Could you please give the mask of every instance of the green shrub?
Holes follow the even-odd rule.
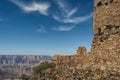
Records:
[[[33,73],[34,75],[38,75],[42,74],[42,70],[43,71],[50,68],[54,68],[55,66],[56,65],[52,62],[42,62],[42,63],[35,67],[34,68]]]

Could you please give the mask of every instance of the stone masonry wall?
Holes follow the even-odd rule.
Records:
[[[76,54],[74,55],[69,56],[67,55],[68,56],[54,55],[54,59],[55,61],[56,67],[67,68],[69,68],[78,67],[76,66],[80,67],[78,65],[83,65],[81,64],[87,61],[88,61],[88,56],[90,56],[86,54],[88,54],[86,48],[84,46],[80,46],[77,50]]]
[[[94,8],[94,37],[92,47],[92,52],[96,54],[99,53],[104,53],[113,54],[117,53],[117,54],[119,53],[120,55],[120,0],[94,0],[95,7]]]

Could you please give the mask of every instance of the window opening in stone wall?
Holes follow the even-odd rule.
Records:
[[[106,29],[110,31],[112,30],[112,25],[104,25],[106,26],[105,30]]]
[[[102,37],[99,39],[101,43],[102,41],[103,43],[103,37]]]
[[[97,3],[97,7],[101,7],[99,6],[103,5],[101,1],[100,1]]]
[[[116,31],[117,30],[120,30],[120,26],[115,26]]]
[[[100,36],[101,32],[101,28],[98,28],[98,33]]]
[[[107,7],[108,3],[108,2],[106,2],[105,4]]]
[[[110,0],[110,3],[114,2],[112,1],[114,0]]]

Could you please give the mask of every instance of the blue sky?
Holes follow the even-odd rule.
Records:
[[[93,1],[95,0],[0,0],[0,54],[14,54],[39,55],[50,55],[57,54],[66,55],[70,55],[75,54],[76,51],[79,46],[85,46],[89,52],[89,49],[90,51],[93,35]]]

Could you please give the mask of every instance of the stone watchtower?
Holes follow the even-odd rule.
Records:
[[[94,37],[92,45],[92,52],[95,53],[103,53],[116,54],[114,53],[120,54],[120,0],[94,0]]]

